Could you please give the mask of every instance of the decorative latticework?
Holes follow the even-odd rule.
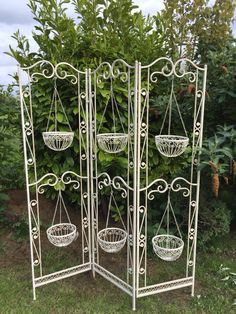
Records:
[[[184,244],[183,240],[180,238],[175,236],[169,235],[163,234],[165,235],[158,235],[152,238],[153,249],[157,256],[163,260],[168,261],[174,261],[178,259],[181,255],[183,250]]]
[[[62,247],[70,245],[76,238],[77,236],[77,229],[75,225],[70,223],[61,223],[52,226],[47,229],[47,236],[49,241],[54,245],[58,247]]]
[[[72,144],[74,135],[74,132],[66,132],[56,131],[53,131],[49,132],[43,132],[43,138],[45,145],[46,145],[51,149],[55,151],[61,151],[66,149]]]
[[[97,139],[99,147],[104,151],[108,153],[118,153],[124,150],[127,144],[128,140],[128,135],[124,133],[103,133],[97,135]]]
[[[189,142],[189,138],[188,137],[173,135],[157,135],[156,137],[155,135],[155,140],[158,151],[164,156],[169,157],[176,157],[180,155],[184,152],[187,147]]]
[[[112,253],[116,253],[120,251],[125,245],[127,238],[127,233],[125,230],[118,228],[106,228],[100,231],[99,230],[97,237],[98,237],[98,241],[101,247],[105,252]]]

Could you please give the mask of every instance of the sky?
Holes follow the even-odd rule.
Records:
[[[32,38],[31,33],[33,29],[35,23],[32,17],[30,10],[27,5],[28,0],[0,0],[0,85],[6,85],[12,82],[12,78],[8,74],[16,72],[16,61],[12,58],[3,53],[9,50],[9,45],[16,46],[15,41],[11,37],[14,32],[19,29],[21,33],[25,35],[30,41],[31,46],[32,50],[36,49],[37,47]],[[163,0],[134,0],[134,3],[138,5],[145,15],[150,14],[154,14],[159,10],[163,9]],[[67,12],[69,16],[73,17],[73,10],[71,6]]]

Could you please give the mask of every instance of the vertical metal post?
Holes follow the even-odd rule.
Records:
[[[197,239],[198,219],[199,200],[200,186],[200,170],[198,170],[197,175],[197,181],[196,202],[196,208],[194,224],[194,228],[195,232],[194,236],[193,259],[193,270],[192,274],[193,278],[193,282],[192,286],[191,295],[194,296],[195,281],[196,263],[196,253]],[[207,70],[207,65],[204,66],[203,87],[202,102],[201,109],[200,128],[200,132],[199,136],[200,136],[199,142],[199,146],[200,150],[202,147],[203,135],[204,117],[205,99],[206,90]],[[198,161],[198,165],[200,161],[200,154],[199,152]]]
[[[136,304],[138,281],[139,247],[138,241],[139,235],[138,236],[139,228],[139,206],[140,198],[139,200],[140,176],[140,91],[141,69],[141,64],[136,61],[135,64],[135,74],[134,97],[135,95],[134,104],[134,176],[133,180],[134,188],[133,213],[133,272],[132,270],[133,276],[133,310],[136,310]]]
[[[93,173],[93,121],[92,100],[92,96],[91,75],[91,69],[88,69],[87,72],[88,79],[87,81],[88,87],[87,85],[88,90],[89,108],[88,112],[89,116],[89,171],[90,191],[90,206],[89,210],[91,217],[91,256],[92,270],[93,276],[95,279],[95,272],[94,268],[95,258],[95,251],[94,240],[95,242],[94,231],[95,226],[94,219],[94,204]],[[93,118],[96,119],[96,117]]]
[[[86,147],[87,165],[86,163],[87,171],[87,181],[88,207],[88,216],[89,224],[88,222],[89,234],[89,262],[92,268],[93,266],[93,252],[91,244],[93,242],[91,239],[91,233],[93,229],[93,219],[91,219],[91,211],[92,213],[91,206],[91,186],[90,165],[90,158],[91,160],[90,151],[90,135],[91,131],[90,124],[90,104],[89,83],[89,71],[87,68],[85,71],[85,83],[86,103],[86,123],[87,127],[86,140]]]
[[[35,280],[34,266],[33,245],[32,230],[31,209],[30,199],[29,182],[28,172],[27,151],[26,140],[25,123],[24,110],[23,95],[21,78],[20,67],[18,64],[18,69],[19,89],[20,98],[21,114],[22,130],[23,144],[24,158],[24,162],[26,181],[26,186],[27,200],[28,218],[29,228],[30,248],[31,263],[32,281],[33,295],[33,299],[36,300],[35,283],[34,278]]]
[[[30,79],[30,75],[29,70],[27,72],[28,76],[27,74],[29,85],[29,95],[30,107],[30,111],[29,111],[32,127],[32,135],[31,133],[32,141],[32,149],[34,168],[34,179],[36,183],[37,181],[38,180],[37,173],[36,156],[35,149],[35,145],[34,130],[33,119],[32,100],[32,91]],[[35,185],[36,203],[36,217],[37,221],[38,239],[38,248],[39,262],[40,276],[42,276],[42,267],[41,240],[40,217],[39,219],[39,203],[38,190],[38,186],[37,184]]]
[[[140,228],[140,176],[141,154],[141,138],[140,134],[141,126],[141,64],[139,61],[138,66],[138,74],[137,95],[137,114],[136,127],[137,145],[135,148],[137,156],[137,164],[134,166],[137,172],[136,182],[135,180],[134,183],[137,187],[136,188],[136,210],[137,212],[136,223],[137,224],[136,231],[137,236],[136,239],[136,289],[138,292],[139,284],[139,260],[140,254],[139,250]]]
[[[193,191],[193,187],[192,184],[196,182],[194,181],[195,177],[195,170],[196,166],[194,162],[195,158],[197,144],[195,132],[197,118],[198,106],[198,96],[197,98],[199,79],[199,71],[197,70],[196,80],[195,85],[195,90],[193,120],[193,131],[192,150],[191,163],[190,180],[191,184],[190,187],[189,204],[188,223],[187,244],[187,250],[186,271],[186,277],[188,277],[190,272],[189,269],[189,263],[191,255],[190,250],[191,252],[190,245],[190,235],[191,227],[192,203],[194,195]],[[194,200],[196,201],[196,194]]]
[[[137,182],[138,166],[139,168],[138,161],[138,153],[137,149],[138,133],[138,125],[137,127],[138,121],[138,87],[139,69],[139,65],[137,61],[135,63],[135,73],[134,94],[134,167],[133,182],[134,186],[133,201],[133,262],[132,269],[133,281],[132,285],[133,285],[132,307],[133,310],[136,310],[136,297],[137,293],[136,288],[136,276],[137,266],[136,262],[137,256],[136,257],[137,251],[136,243],[137,241],[137,212],[138,208],[137,201]]]

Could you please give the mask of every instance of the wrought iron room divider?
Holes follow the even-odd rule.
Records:
[[[143,66],[140,62],[130,65],[119,59],[110,64],[106,62],[99,65],[95,70],[89,69],[82,71],[65,62],[54,65],[47,61],[40,61],[29,67],[19,67],[19,81],[29,224],[29,228],[33,293],[35,300],[37,287],[87,271],[99,274],[131,296],[134,311],[137,298],[162,292],[189,286],[194,295],[200,179],[199,158],[202,143],[207,67],[202,67],[185,58],[174,63],[165,57]],[[53,270],[47,257],[44,264],[44,249],[41,241],[43,237],[47,238],[58,254],[73,247],[76,252],[77,259],[67,268]],[[71,217],[71,209],[67,208],[64,193],[67,189],[76,193],[80,201],[77,210],[78,219]],[[172,273],[170,268],[166,267],[165,279],[158,282],[159,275],[149,275],[149,268],[169,262],[172,266],[178,263],[180,271]],[[54,214],[46,208],[40,195],[51,190],[56,200]],[[183,172],[186,176],[177,176],[171,169],[171,160],[181,163],[183,157],[188,160],[188,167]],[[37,165],[37,156],[43,151],[47,155],[52,172],[45,173],[40,158]],[[46,230],[41,226],[41,211],[47,211],[53,220]],[[78,158],[71,162],[71,169],[56,166],[68,158],[72,161],[70,149]],[[187,217],[187,227],[179,222],[178,206],[176,199],[181,204],[182,216]],[[168,175],[158,169],[159,160],[164,160],[170,168]],[[45,120],[45,111],[49,121],[44,130],[36,128]],[[157,234],[150,236],[147,230],[156,223]],[[152,260],[148,259],[148,250],[153,250],[158,257]],[[191,129],[187,131],[185,118],[191,117]],[[50,156],[56,156],[57,163],[50,164]],[[152,208],[153,218],[148,219],[149,208]],[[152,169],[148,163],[152,158]],[[111,216],[117,218],[115,223]]]

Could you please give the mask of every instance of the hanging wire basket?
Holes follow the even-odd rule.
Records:
[[[99,147],[104,151],[108,153],[118,153],[124,150],[127,144],[128,140],[128,134],[124,133],[102,133],[97,135],[97,139]]]
[[[165,261],[174,261],[178,259],[181,255],[183,250],[184,244],[183,240],[180,238],[172,235],[168,235],[164,234],[166,235],[158,235],[152,238],[152,241],[153,249],[156,255],[160,258]]]
[[[48,117],[47,128],[46,126],[46,131],[42,133],[44,142],[46,146],[55,151],[62,151],[67,149],[72,143],[74,137],[74,133],[71,128],[69,121],[62,103],[59,93],[58,93],[56,81],[57,79],[58,78],[54,77],[54,90],[51,102],[51,105]],[[69,131],[58,131],[58,126],[57,115],[59,111],[57,110],[59,110],[58,105],[62,111],[63,115],[63,120],[64,118],[69,129]],[[49,127],[52,114],[54,118],[54,130],[50,131],[49,132]]]
[[[49,132],[43,132],[43,139],[46,146],[55,151],[62,151],[66,149],[72,144],[74,136],[74,132],[68,132],[56,131],[53,131]]]
[[[99,245],[105,252],[112,253],[116,253],[120,251],[124,246],[126,242],[127,238],[127,233],[125,230],[118,228],[107,228],[100,230],[97,235]]]
[[[64,247],[70,245],[78,236],[78,234],[77,229],[75,225],[70,223],[61,223],[53,225],[52,226],[48,228],[46,232],[47,234],[48,240],[54,245],[58,247]]]
[[[184,136],[172,135],[158,135],[156,136],[155,137],[155,142],[158,150],[163,156],[168,157],[176,157],[182,154],[186,149],[189,143],[189,138]]]

